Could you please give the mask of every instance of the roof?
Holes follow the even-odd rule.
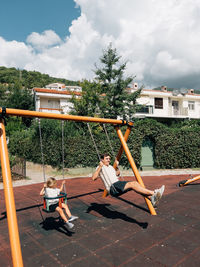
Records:
[[[55,94],[70,95],[74,95],[81,96],[82,94],[82,93],[74,91],[72,92],[67,90],[63,90],[61,91],[52,89],[38,88],[36,88],[32,89],[36,92],[46,93]]]

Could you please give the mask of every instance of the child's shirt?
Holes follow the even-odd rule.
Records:
[[[60,189],[58,188],[48,188],[48,186],[45,190],[45,196],[48,197],[57,197],[60,193]],[[50,199],[49,202],[50,205],[55,204],[59,202],[59,199]]]

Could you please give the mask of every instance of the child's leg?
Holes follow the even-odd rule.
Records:
[[[56,207],[56,211],[60,214],[61,218],[66,222],[68,222],[68,220],[64,213],[63,209],[59,207]]]
[[[62,204],[63,209],[64,208],[66,213],[68,217],[71,217],[72,216],[67,204],[63,203]]]

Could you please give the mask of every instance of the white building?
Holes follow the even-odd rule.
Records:
[[[140,96],[137,100],[137,102],[140,106],[139,111],[135,115],[135,117],[141,117],[162,118],[183,118],[200,119],[200,94],[195,94],[193,89],[188,89],[190,90],[185,89],[175,90],[169,91],[166,86],[162,86],[160,90],[155,90],[143,89]],[[128,88],[128,92],[132,92],[137,89],[138,89],[137,84],[134,84],[133,88]]]
[[[71,111],[72,105],[70,101],[73,95],[77,98],[81,97],[82,88],[78,86],[66,86],[63,84],[58,83],[54,83],[48,85],[43,88],[33,88],[33,90],[35,98],[35,110],[38,111],[46,112],[59,113],[67,114]]]
[[[183,118],[200,119],[200,94],[196,94],[193,89],[177,89],[172,91],[168,90],[166,86],[162,86],[160,90],[142,89],[141,96],[136,100],[139,106],[139,110],[135,115],[135,117],[140,117],[163,118],[176,118],[185,119]],[[70,101],[73,95],[78,98],[81,98],[82,92],[82,88],[78,86],[65,86],[65,84],[55,83],[47,85],[43,88],[35,88],[33,89],[35,97],[35,107],[36,111],[59,113],[67,114],[71,111],[72,105]],[[131,88],[127,88],[127,92],[133,92],[138,89],[138,84],[134,83]]]

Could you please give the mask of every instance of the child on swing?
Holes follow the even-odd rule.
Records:
[[[68,229],[72,229],[74,226],[73,222],[72,224],[71,222],[79,218],[77,216],[73,216],[70,211],[67,204],[63,203],[62,204],[62,208],[59,207],[59,199],[50,199],[49,202],[49,210],[53,212],[53,211],[57,211],[66,224],[68,228]],[[53,197],[51,198],[59,196],[60,193],[63,189],[65,182],[66,181],[63,181],[60,188],[57,188],[57,182],[55,178],[51,177],[50,176],[40,192],[40,196]],[[69,218],[68,220],[63,210],[63,208]]]

